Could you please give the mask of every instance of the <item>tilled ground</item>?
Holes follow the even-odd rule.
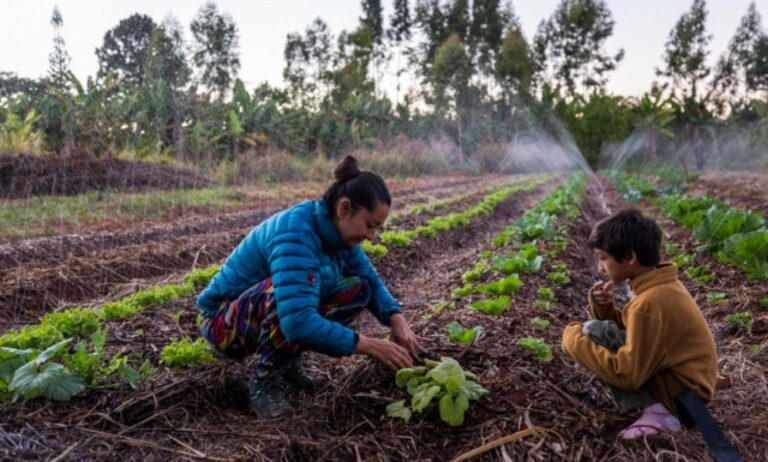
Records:
[[[758,212],[768,218],[768,175],[744,172],[726,174],[720,173],[707,174],[689,185],[690,194],[703,195],[718,198],[732,206]]]
[[[123,388],[106,392],[91,391],[68,403],[25,402],[1,407],[0,443],[8,460],[50,459],[65,460],[178,460],[201,459],[228,460],[448,460],[490,441],[532,426],[547,429],[489,451],[473,460],[710,460],[698,431],[631,442],[618,441],[616,433],[636,416],[618,416],[605,386],[556,351],[554,360],[543,364],[517,345],[517,339],[532,334],[558,346],[566,323],[585,319],[584,300],[586,291],[597,276],[595,264],[585,241],[593,224],[607,213],[626,206],[617,194],[593,180],[584,199],[581,218],[569,224],[569,246],[554,259],[548,259],[540,272],[523,277],[524,284],[507,313],[493,318],[465,308],[460,300],[456,308],[431,315],[430,305],[451,298],[451,289],[461,285],[461,276],[489,246],[489,239],[535,204],[553,185],[508,199],[491,217],[433,239],[418,239],[408,249],[394,249],[375,266],[404,305],[406,316],[417,334],[427,337],[428,357],[452,356],[477,375],[490,394],[472,405],[463,426],[453,429],[440,421],[436,411],[414,416],[410,423],[385,417],[385,405],[406,395],[394,386],[392,372],[362,357],[333,359],[318,355],[309,355],[310,374],[318,381],[314,393],[291,396],[297,412],[286,418],[270,422],[256,420],[246,412],[247,380],[252,363],[223,362],[179,374],[162,369],[137,391]],[[701,296],[715,287],[702,288],[684,278],[713,327],[721,359],[721,372],[727,379],[710,407],[747,460],[766,460],[768,413],[765,357],[746,357],[739,333],[722,323],[723,314],[739,307],[704,303]],[[110,324],[110,352],[121,351],[156,362],[160,349],[169,339],[194,333],[195,310],[190,299],[151,308],[129,322]],[[555,290],[557,299],[547,312],[534,307],[537,287],[550,286],[544,275],[557,262],[567,263],[573,282]],[[485,335],[472,347],[459,347],[445,339],[445,326],[452,321],[484,326]],[[718,267],[718,286],[736,295],[758,289],[745,283],[742,276]],[[690,235],[660,219],[669,239],[691,248]],[[367,315],[357,327],[368,334],[381,336],[387,331]],[[550,328],[534,330],[528,319],[537,316],[552,321]],[[182,312],[178,324],[171,316]]]
[[[31,240],[0,248],[0,261],[6,265],[0,272],[0,305],[3,315],[0,327],[4,330],[20,323],[31,322],[44,313],[67,304],[81,303],[119,295],[136,288],[139,279],[149,279],[153,284],[159,278],[180,270],[211,264],[224,258],[256,224],[290,203],[283,199],[281,203],[272,202],[254,210],[236,212],[195,221],[186,220],[176,223],[114,233],[100,233]],[[473,191],[488,182],[495,183],[508,180],[496,177],[448,178],[447,184],[439,184],[430,180],[421,185],[413,180],[396,182],[393,189],[395,197],[394,208],[405,210],[413,204],[452,196],[467,190]],[[461,207],[464,201],[452,207]]]

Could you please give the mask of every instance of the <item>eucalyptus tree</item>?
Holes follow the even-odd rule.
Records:
[[[573,97],[578,93],[587,94],[593,90],[604,87],[609,72],[613,71],[624,56],[623,48],[612,54],[604,50],[605,41],[613,34],[614,21],[611,12],[604,0],[561,0],[556,10],[549,19],[541,23],[534,38],[534,52],[539,82],[549,80],[553,85],[564,87],[568,96]]]
[[[757,90],[757,84],[754,73],[748,71],[753,62],[758,42],[765,34],[762,25],[762,19],[756,8],[755,3],[751,2],[747,12],[742,18],[733,36],[729,42],[727,50],[720,57],[715,68],[713,85],[723,103],[729,103],[732,109],[745,106]]]
[[[194,39],[192,59],[198,69],[200,82],[209,89],[217,93],[220,101],[228,91],[236,78],[240,68],[239,47],[239,35],[237,26],[230,15],[219,12],[216,4],[209,2],[200,8],[190,26]]]
[[[694,0],[690,9],[680,17],[670,32],[663,56],[664,68],[656,70],[656,74],[666,80],[665,84],[678,99],[682,100],[688,97],[699,99],[706,83],[705,79],[711,74],[711,68],[707,65],[706,60],[709,53],[708,46],[713,35],[707,34],[705,25],[708,12],[707,13],[705,0]]]

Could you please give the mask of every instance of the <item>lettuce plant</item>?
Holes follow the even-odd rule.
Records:
[[[549,320],[547,320],[537,317],[535,317],[530,320],[532,326],[537,329],[546,329],[551,324]]]
[[[367,255],[371,257],[380,258],[386,255],[388,251],[387,247],[381,244],[372,244],[369,240],[364,240],[360,245],[362,249]]]
[[[193,343],[188,336],[180,340],[174,340],[169,344],[163,347],[160,358],[161,363],[173,369],[187,369],[210,363],[215,360],[207,341],[202,338],[197,338]]]
[[[728,315],[725,318],[725,320],[742,328],[749,334],[747,335],[752,335],[752,329],[754,320],[751,312],[748,311],[744,312],[740,312]]]
[[[517,344],[534,353],[541,361],[551,361],[553,358],[553,354],[551,346],[541,339],[530,337],[526,337],[518,340]]]
[[[470,307],[485,314],[494,315],[498,315],[504,312],[508,308],[510,300],[510,296],[501,296],[496,298],[476,301],[470,303]]]
[[[395,380],[398,388],[405,388],[411,396],[410,406],[403,400],[392,403],[386,408],[387,416],[401,418],[408,422],[414,412],[421,413],[434,401],[438,401],[438,407],[441,420],[452,426],[458,426],[462,425],[471,401],[477,400],[489,392],[476,382],[477,376],[468,371],[464,371],[457,361],[449,357],[443,357],[440,362],[425,359],[425,366],[401,369],[397,374]]]
[[[552,301],[555,299],[555,295],[554,291],[550,288],[546,287],[542,287],[538,289],[537,293],[543,300]]]
[[[479,285],[477,287],[477,291],[484,294],[497,295],[511,295],[517,292],[522,287],[522,282],[516,274],[513,274],[496,282]]]
[[[707,294],[707,301],[711,303],[713,303],[721,301],[725,299],[726,299],[727,295],[725,293],[721,292],[712,292]]]
[[[479,339],[483,332],[482,326],[476,326],[472,328],[464,328],[459,322],[451,322],[447,327],[449,339],[462,344],[470,344]]]

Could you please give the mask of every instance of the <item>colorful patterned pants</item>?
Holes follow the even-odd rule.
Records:
[[[265,377],[272,371],[284,365],[293,357],[303,350],[302,346],[287,341],[281,331],[271,278],[267,278],[244,292],[238,299],[231,302],[223,302],[218,312],[213,317],[205,317],[201,325],[202,334],[219,354],[227,358],[238,359],[257,354],[259,360],[256,370],[257,377]],[[350,324],[370,302],[372,290],[367,280],[356,277],[349,277],[341,280],[328,299],[322,302],[319,311],[322,316],[332,321],[345,325]]]

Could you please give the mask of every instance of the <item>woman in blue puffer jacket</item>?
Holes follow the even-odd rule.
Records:
[[[274,215],[254,228],[235,249],[198,299],[197,305],[204,315],[201,331],[216,351],[225,357],[239,359],[252,354],[258,355],[258,364],[250,384],[250,410],[263,418],[275,418],[292,410],[285,397],[286,385],[311,389],[312,383],[304,372],[300,354],[308,349],[332,356],[364,354],[382,362],[394,370],[410,366],[422,347],[402,315],[400,305],[389,292],[359,245],[365,239],[372,239],[387,217],[391,203],[391,196],[382,178],[373,172],[361,171],[354,156],[347,156],[334,169],[335,180],[321,199],[305,201]],[[368,309],[381,323],[390,326],[392,342],[360,335],[346,326],[364,309]]]

